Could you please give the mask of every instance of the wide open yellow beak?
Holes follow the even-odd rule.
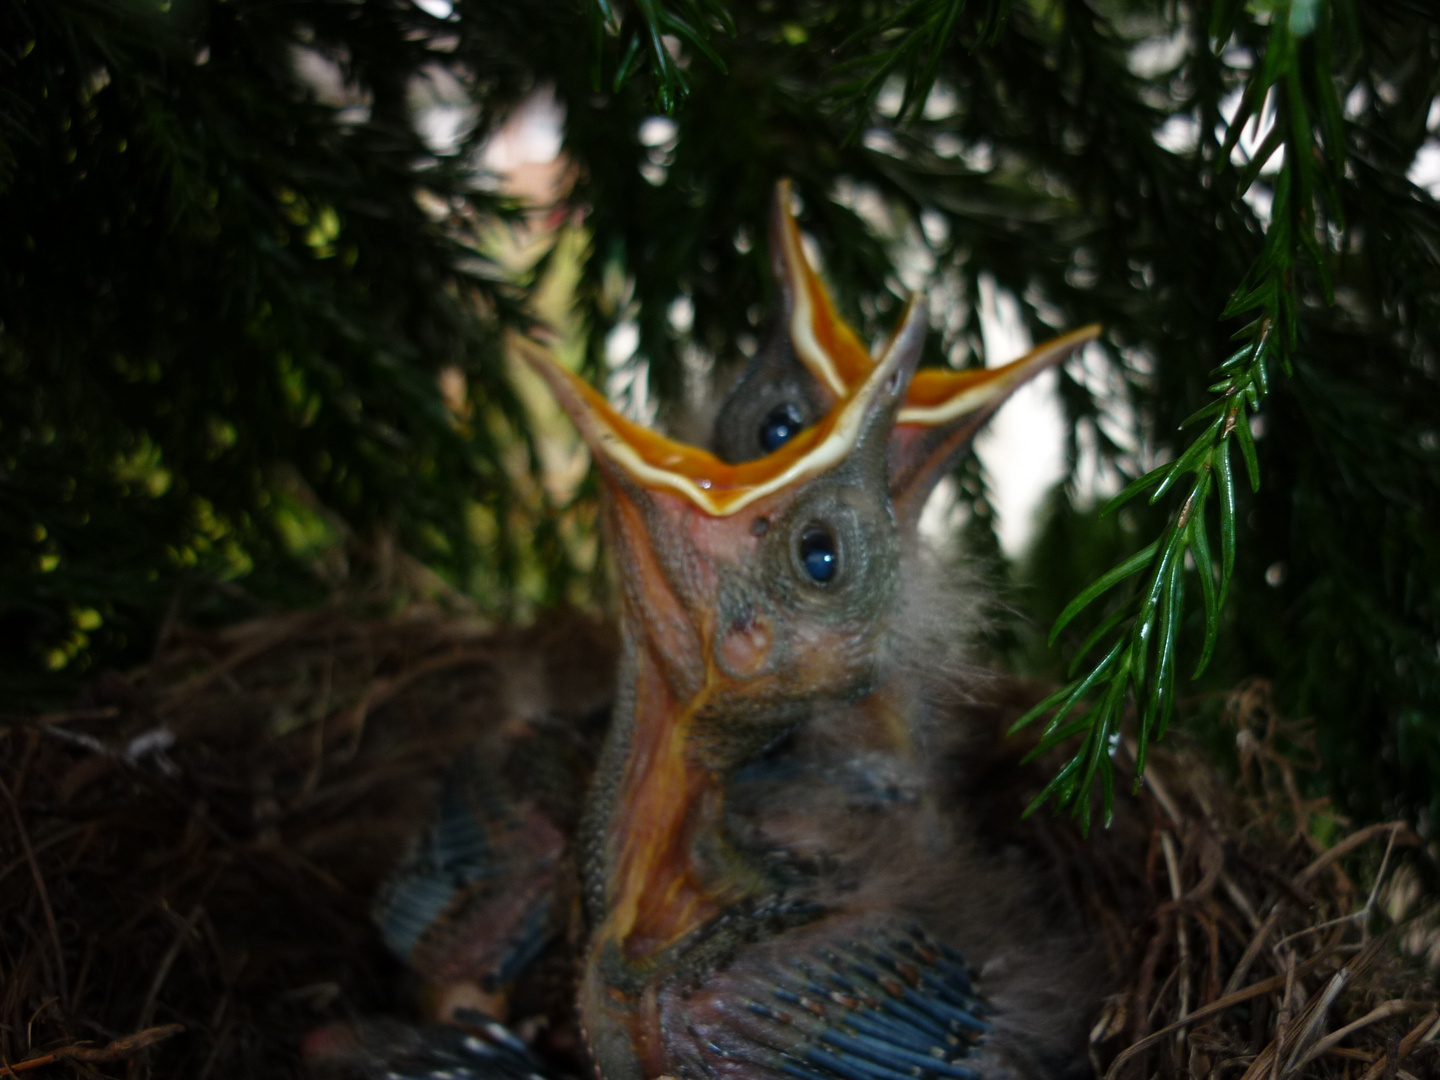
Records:
[[[919,370],[912,379],[891,437],[891,494],[901,521],[915,517],[947,466],[989,415],[1023,383],[1062,361],[1101,333],[1101,327],[1091,324],[1045,343],[1018,359],[996,368],[957,370],[930,368]],[[789,303],[791,343],[798,358],[827,398],[839,399],[849,387],[866,377],[874,363],[858,336],[838,312],[825,285],[805,255],[798,224],[793,214],[790,181],[777,183],[771,240],[776,270]],[[884,349],[893,352],[895,339],[907,331],[904,319],[900,329]],[[918,307],[912,298],[908,313]]]
[[[834,467],[849,456],[878,407],[903,393],[909,376],[903,349],[892,346],[903,337],[904,328],[889,348],[873,361],[866,355],[866,371],[849,373],[850,380],[836,396],[835,405],[814,425],[766,457],[736,464],[726,463],[707,450],[674,440],[625,419],[588,383],[559,364],[545,347],[518,335],[511,340],[515,350],[544,379],[587,443],[601,468],[650,490],[679,495],[711,517],[728,517],[780,490],[792,488]],[[919,315],[912,311],[906,320],[913,334]]]

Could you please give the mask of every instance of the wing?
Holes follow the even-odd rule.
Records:
[[[476,1013],[461,1013],[457,1024],[414,1026],[381,1017],[349,1025],[335,1025],[314,1031],[306,1038],[302,1051],[307,1065],[320,1075],[358,1080],[568,1080],[565,1075],[542,1062],[519,1036],[501,1024]]]
[[[373,913],[388,946],[432,986],[471,982],[488,994],[501,991],[518,977],[563,930],[569,841],[535,802],[514,800],[494,772],[472,754],[462,757],[446,779],[432,825],[378,896]]]

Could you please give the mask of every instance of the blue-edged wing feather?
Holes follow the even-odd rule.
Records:
[[[688,995],[685,1024],[692,1055],[703,1070],[724,1076],[791,1077],[795,1080],[975,1080],[990,1073],[977,1067],[990,1029],[988,1006],[976,992],[963,959],[919,930],[849,926],[843,938],[821,926],[804,946],[787,956],[776,950],[761,965],[741,958],[700,993]]]
[[[432,824],[377,898],[374,914],[387,945],[429,982],[473,982],[491,991],[516,979],[555,937],[559,923],[564,836],[533,803],[513,799],[503,785],[471,757],[462,758],[447,777]]]
[[[491,798],[471,798],[484,781],[468,761],[447,776],[432,826],[420,840],[410,858],[398,868],[377,899],[374,913],[388,947],[407,959],[423,935],[430,930],[462,891],[500,876],[503,870],[487,832],[506,826],[506,811]]]
[[[524,1041],[506,1027],[478,1013],[460,1011],[455,1024],[412,1026],[386,1018],[318,1030],[305,1041],[306,1063],[319,1074],[356,1080],[565,1080],[564,1075],[541,1061]]]

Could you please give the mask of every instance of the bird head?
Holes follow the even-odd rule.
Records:
[[[880,639],[897,592],[898,539],[886,483],[888,439],[919,353],[925,319],[917,305],[910,309],[889,346],[803,430],[770,453],[730,463],[704,449],[675,441],[623,418],[599,393],[531,342],[519,341],[519,352],[545,380],[592,450],[602,485],[607,536],[618,577],[622,621],[633,644],[653,660],[676,706],[689,711],[690,753],[714,770],[823,697],[857,697],[870,689]]]

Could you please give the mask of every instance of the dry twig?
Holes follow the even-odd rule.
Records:
[[[12,1074],[28,1071],[61,1061],[69,1060],[93,1064],[111,1062],[128,1058],[147,1048],[184,1031],[186,1026],[179,1024],[168,1024],[139,1031],[134,1034],[115,1040],[102,1048],[93,1048],[79,1043],[66,1046],[18,1062],[4,1063],[4,1068]]]

